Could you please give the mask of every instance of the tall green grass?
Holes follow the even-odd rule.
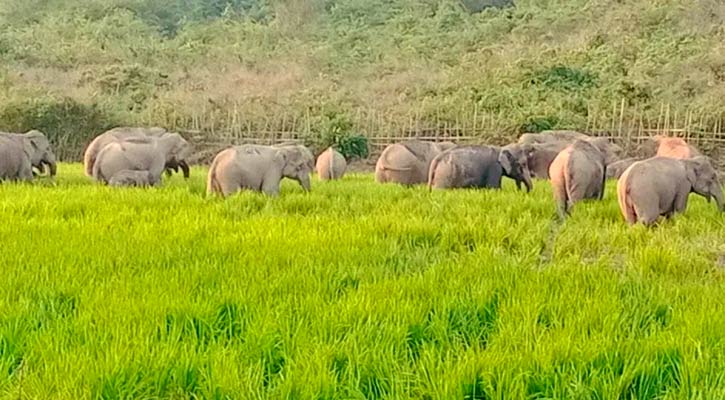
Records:
[[[440,191],[375,184],[370,175],[353,175],[340,182],[314,182],[311,194],[286,181],[279,199],[246,192],[226,200],[205,197],[203,169],[195,169],[188,183],[176,175],[159,189],[115,189],[97,186],[82,176],[80,165],[62,165],[57,183],[41,181],[31,185],[0,184],[0,393],[2,398],[226,398],[407,399],[580,398],[584,399],[721,398],[725,395],[725,218],[702,199],[693,197],[688,212],[653,229],[626,227],[619,213],[611,183],[604,202],[579,203],[566,223],[558,224],[548,184],[538,181],[532,194],[518,193],[509,181],[502,191]]]

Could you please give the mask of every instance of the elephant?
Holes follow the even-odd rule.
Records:
[[[13,169],[17,168],[17,176],[11,173],[7,176],[2,176],[8,179],[20,179],[27,180],[25,174],[25,166],[24,157],[20,156],[19,152],[25,152],[30,163],[31,176],[34,175],[33,168],[35,168],[42,174],[45,170],[45,166],[48,166],[50,177],[54,177],[57,172],[57,162],[56,157],[45,134],[37,130],[32,130],[23,134],[15,133],[0,133],[0,137],[4,138],[3,143],[4,148],[3,151],[5,160],[7,165],[3,169],[8,169],[7,172]],[[11,156],[9,152],[14,152],[18,153]],[[19,167],[23,164],[22,168]]]
[[[331,147],[330,147],[318,156],[316,164],[316,170],[318,175],[321,180],[341,179],[344,175],[346,171],[347,165],[345,158],[343,155]]]
[[[529,185],[526,187],[532,186],[530,181],[532,177],[540,179],[549,179],[549,167],[560,151],[568,146],[565,142],[558,141],[549,143],[521,144],[516,143],[505,146],[502,148],[500,157],[508,159],[509,163],[501,162],[508,175],[515,179],[517,175],[514,169],[527,170],[523,175],[528,174]],[[527,179],[523,176],[520,178],[526,181]]]
[[[152,174],[146,170],[121,170],[113,175],[109,180],[108,185],[116,187],[128,186],[131,187],[145,187],[150,186],[153,179]]]
[[[549,179],[549,167],[558,154],[571,143],[560,140],[553,140],[548,142],[532,143],[515,143],[502,147],[502,156],[511,160],[510,164],[512,169],[520,168],[521,169],[528,168],[530,176],[539,179]],[[623,151],[621,147],[611,142],[606,138],[600,137],[591,138],[585,135],[583,141],[589,142],[597,147],[605,155],[605,162],[607,165],[619,161],[619,156]],[[508,164],[502,164],[512,178],[517,174],[510,172]],[[526,165],[521,164],[526,159]]]
[[[528,156],[530,148],[526,145],[513,144],[503,147],[499,151],[498,161],[502,168],[504,174],[515,181],[518,189],[521,190],[521,184],[523,183],[529,193],[533,188],[531,172]]]
[[[164,128],[154,127],[149,128],[137,127],[117,127],[105,132],[94,139],[87,147],[84,153],[84,168],[86,176],[93,177],[93,167],[99,153],[106,145],[113,142],[130,138],[159,138],[165,135],[179,135],[175,133],[167,132]],[[164,169],[169,177],[172,171],[177,172],[181,169],[185,178],[189,178],[190,174],[190,169],[186,159],[180,158],[174,155],[168,159]]]
[[[599,148],[589,141],[585,140],[577,140],[560,152],[552,163],[549,170],[554,198],[557,204],[557,212],[561,218],[565,218],[575,203],[585,199],[602,199],[604,194],[606,175],[606,169],[605,156]]]
[[[605,158],[605,163],[607,166],[614,163],[619,161],[621,156],[624,152],[623,148],[616,144],[611,142],[608,138],[602,137],[594,137],[586,139],[586,140],[594,145],[601,151]]]
[[[227,148],[216,155],[209,170],[207,181],[207,193],[212,194],[221,194],[224,198],[242,189],[260,191],[272,196],[278,196],[280,191],[280,181],[284,177],[298,181],[305,191],[310,191],[310,175],[312,171],[309,164],[307,149],[303,146],[267,146],[246,144]]]
[[[646,158],[657,156],[661,156],[679,159],[693,158],[702,155],[698,149],[688,143],[683,139],[675,137],[668,137],[661,135],[658,135],[646,140],[638,146],[636,152]]]
[[[155,186],[161,182],[161,175],[171,162],[185,161],[191,151],[191,145],[177,133],[166,133],[158,137],[132,137],[108,143],[98,154],[93,165],[92,175],[94,179],[107,184],[112,177],[120,171],[126,170],[145,171],[150,173],[149,184]]]
[[[686,210],[689,194],[693,192],[708,199],[714,198],[721,213],[725,210],[723,203],[723,193],[716,172],[708,158],[702,156],[686,159],[678,159],[669,157],[658,156],[633,163],[620,177],[617,184],[617,192],[620,209],[627,223],[633,225],[639,222],[647,226],[654,224],[661,215],[669,219],[676,213],[680,213]]]
[[[455,147],[455,144],[450,142],[443,142],[437,143],[415,140],[408,140],[403,142],[387,146],[380,156],[376,164],[375,173],[376,182],[383,183],[392,182],[406,185],[425,184],[428,180],[428,174],[432,160],[439,154],[446,150]]]
[[[607,169],[606,174],[607,179],[619,179],[623,172],[630,166],[634,163],[641,160],[640,158],[633,157],[629,158],[623,159],[607,165]]]
[[[489,188],[500,189],[502,176],[507,176],[499,160],[500,148],[495,146],[488,146],[470,145],[457,147],[448,150],[435,157],[430,166],[428,184],[430,189],[465,188]]]

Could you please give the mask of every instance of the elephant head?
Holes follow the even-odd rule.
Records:
[[[608,165],[620,160],[620,157],[624,152],[621,146],[618,145],[609,141],[609,139],[602,137],[598,137],[587,140],[601,152],[605,159],[605,164]]]
[[[44,172],[44,167],[48,165],[50,177],[56,176],[57,170],[57,162],[56,157],[52,150],[50,143],[45,135],[41,131],[33,130],[22,135],[27,147],[32,166],[38,169],[41,173]]]
[[[301,145],[287,145],[277,147],[277,150],[284,160],[284,166],[281,174],[285,177],[298,181],[305,191],[311,191],[310,175],[314,167],[310,162],[310,157],[314,161],[314,157],[308,148]]]
[[[530,192],[533,187],[530,170],[529,171],[528,162],[529,153],[531,150],[528,145],[510,144],[501,149],[498,160],[504,171],[505,175],[516,181],[516,185],[520,190],[522,182],[526,187],[527,192]]]
[[[714,198],[720,211],[725,212],[722,187],[718,180],[717,173],[707,157],[699,156],[694,158],[682,161],[684,162],[688,180],[692,186],[692,191],[704,197],[709,201]]]
[[[172,169],[175,173],[180,169],[182,170],[184,178],[189,178],[190,174],[190,168],[187,161],[188,157],[191,155],[192,147],[190,143],[177,133],[166,132],[158,136],[162,139],[169,141],[171,144],[170,150],[167,154],[165,167],[168,175]]]
[[[647,138],[638,145],[635,150],[635,154],[639,157],[644,159],[648,158],[653,157],[657,154],[658,147],[662,136],[657,135],[651,138]]]

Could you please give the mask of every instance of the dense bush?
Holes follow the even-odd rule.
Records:
[[[88,105],[80,104],[69,98],[38,97],[23,100],[0,103],[0,121],[3,121],[3,130],[14,132],[24,132],[34,129],[44,131],[56,148],[57,156],[63,159],[79,159],[86,144],[99,133],[104,131],[113,126],[114,118],[102,110],[96,105]]]

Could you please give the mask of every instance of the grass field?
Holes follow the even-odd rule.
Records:
[[[0,388],[1,398],[147,398],[488,399],[492,398],[707,399],[725,398],[725,217],[703,199],[693,195],[688,212],[654,229],[624,225],[610,181],[605,201],[578,205],[567,222],[558,225],[548,183],[538,181],[532,194],[517,192],[509,180],[503,191],[461,191],[439,192],[375,184],[371,175],[353,175],[340,182],[313,182],[313,192],[306,194],[294,183],[286,182],[278,199],[247,193],[225,200],[205,198],[205,170],[195,169],[189,183],[175,175],[163,188],[118,190],[96,186],[82,176],[80,165],[60,165],[58,182],[0,186]]]

